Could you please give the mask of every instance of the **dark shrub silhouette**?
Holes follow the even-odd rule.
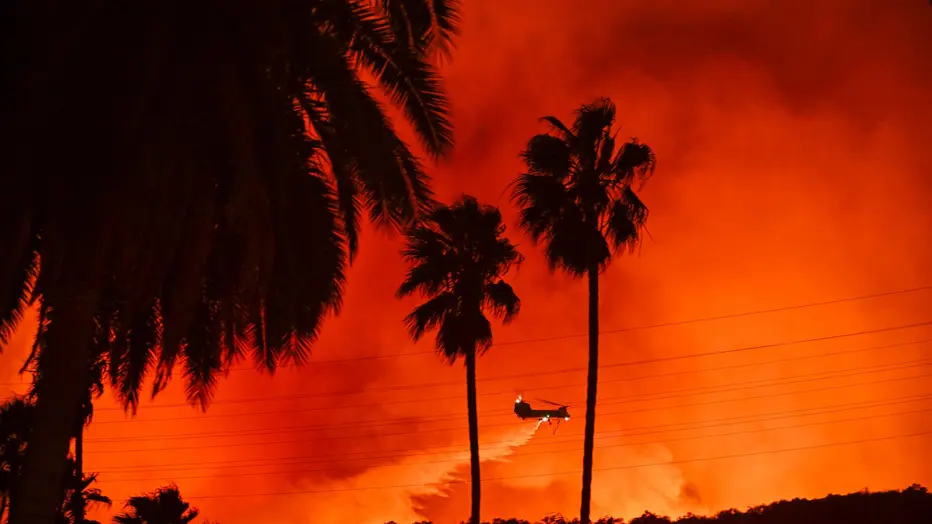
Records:
[[[198,509],[190,507],[189,503],[183,501],[179,489],[174,484],[162,487],[151,493],[139,496],[131,497],[126,504],[126,511],[114,517],[113,522],[117,524],[187,524],[193,521],[199,514]]]

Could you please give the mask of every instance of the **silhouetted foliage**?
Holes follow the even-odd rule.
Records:
[[[832,495],[817,499],[792,499],[751,507],[744,511],[734,509],[726,510],[710,516],[689,515],[675,519],[647,512],[630,520],[628,524],[845,524],[926,524],[932,521],[932,496],[925,487],[914,484],[901,491],[893,490],[881,492],[862,491],[845,495]],[[562,515],[550,515],[534,524],[581,524],[579,519],[566,520]],[[494,519],[490,524],[531,524],[530,521],[518,519]],[[596,521],[596,524],[626,524],[623,519],[606,517]],[[432,524],[427,522],[415,524]]]
[[[427,331],[436,329],[435,347],[451,364],[458,358],[464,358],[467,372],[467,396],[471,458],[472,522],[478,524],[480,511],[480,480],[476,394],[476,355],[485,351],[492,345],[492,327],[485,313],[490,313],[508,322],[518,314],[521,302],[511,286],[502,279],[514,265],[520,264],[522,257],[515,247],[504,235],[506,229],[499,210],[491,206],[481,205],[474,197],[464,196],[450,206],[438,206],[419,223],[406,232],[406,246],[402,254],[411,267],[398,291],[399,298],[418,293],[429,299],[404,318],[413,340],[419,340]]]
[[[22,473],[24,454],[32,431],[34,412],[34,405],[21,397],[15,397],[4,402],[0,407],[0,521],[2,521],[6,512],[16,505],[17,499],[19,478]]]
[[[431,158],[443,157],[453,144],[448,104],[431,54],[448,51],[459,20],[457,0],[310,0],[294,2],[3,2],[0,13],[16,32],[16,58],[3,63],[10,85],[1,98],[3,136],[10,136],[0,188],[0,341],[6,340],[27,307],[40,301],[44,345],[39,354],[38,419],[23,478],[22,524],[51,524],[55,485],[47,481],[64,475],[58,456],[64,454],[81,394],[91,338],[106,347],[112,384],[126,407],[136,409],[144,377],[154,375],[153,393],[162,391],[177,366],[186,379],[188,400],[206,408],[222,369],[247,356],[269,371],[284,361],[304,362],[325,316],[339,310],[347,266],[358,249],[358,233],[364,215],[386,227],[405,227],[433,204],[429,180],[411,149],[398,135],[374,89],[398,107]],[[60,136],[63,121],[81,127],[48,152],[51,137]]]
[[[25,452],[28,447],[34,422],[35,408],[29,397],[13,397],[0,406],[0,522],[4,521],[5,510],[15,507],[20,501],[19,486]],[[56,516],[56,524],[97,524],[96,521],[85,519],[85,508],[94,505],[111,505],[111,500],[101,493],[99,489],[91,487],[96,481],[97,473],[84,474],[77,460],[71,457],[63,457],[66,474],[56,498],[58,510]]]
[[[101,492],[99,488],[91,487],[97,480],[98,474],[94,473],[88,474],[79,473],[79,469],[75,462],[70,461],[69,473],[66,477],[63,487],[63,501],[57,518],[61,524],[101,524],[97,521],[86,518],[87,510],[95,506],[112,506],[112,500]]]
[[[574,277],[587,276],[589,296],[589,350],[582,486],[581,520],[588,524],[590,507],[595,416],[598,378],[598,276],[609,264],[614,254],[637,247],[649,212],[635,192],[635,183],[647,179],[654,169],[655,157],[650,147],[633,140],[617,147],[613,127],[616,116],[615,105],[605,98],[578,108],[571,127],[552,116],[543,117],[551,126],[551,133],[533,136],[522,154],[528,171],[519,176],[512,197],[521,209],[520,224],[536,244],[543,241],[550,270],[560,269]]]
[[[189,503],[184,501],[177,486],[172,484],[160,488],[153,492],[144,495],[131,497],[127,502],[125,506],[126,511],[114,517],[113,522],[117,524],[186,524],[193,521],[198,516],[199,512],[196,508],[191,508]]]

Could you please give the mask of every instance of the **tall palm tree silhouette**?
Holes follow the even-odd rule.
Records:
[[[458,358],[464,358],[466,369],[472,496],[471,523],[480,523],[480,473],[476,389],[476,356],[492,345],[492,329],[486,313],[502,318],[505,323],[511,321],[520,310],[520,301],[511,286],[502,279],[512,266],[520,264],[522,257],[515,247],[504,235],[505,229],[499,209],[481,204],[473,197],[465,196],[450,206],[439,206],[406,233],[406,244],[403,255],[411,266],[397,296],[402,297],[417,293],[429,298],[404,318],[413,340],[419,340],[428,330],[436,330],[435,346],[451,364]]]
[[[114,517],[113,522],[117,524],[186,524],[193,521],[198,516],[199,512],[196,508],[191,508],[189,504],[182,499],[179,489],[174,485],[162,486],[154,492],[139,496],[132,497],[127,501],[124,512]]]
[[[284,360],[304,363],[325,315],[339,310],[346,268],[357,251],[360,222],[364,214],[384,226],[403,227],[431,206],[432,195],[421,163],[395,131],[374,90],[380,90],[411,124],[423,148],[434,159],[443,157],[453,144],[448,105],[431,55],[448,50],[459,21],[455,0],[330,0],[207,3],[171,1],[101,3],[3,2],[0,14],[17,27],[19,58],[7,65],[11,84],[0,99],[0,131],[10,137],[6,168],[0,174],[0,342],[7,338],[27,307],[39,301],[46,344],[39,354],[35,435],[25,455],[22,502],[12,513],[13,524],[51,524],[65,455],[86,385],[84,370],[91,357],[88,342],[98,330],[106,333],[112,384],[128,409],[136,410],[144,376],[154,375],[153,394],[163,389],[177,366],[183,370],[189,400],[206,409],[216,385],[219,371],[247,355],[270,372]],[[62,122],[79,123],[81,129],[57,144],[56,155],[46,154],[49,137],[60,135]]]
[[[616,252],[636,249],[649,212],[635,192],[635,182],[646,180],[654,171],[655,155],[648,146],[633,140],[616,147],[616,138],[612,131],[616,115],[615,105],[609,99],[603,98],[577,109],[571,128],[553,116],[543,118],[552,126],[551,133],[535,135],[522,153],[528,171],[518,177],[513,197],[521,209],[520,223],[535,243],[543,241],[550,270],[560,269],[577,278],[585,276],[588,280],[589,336],[587,394],[582,487],[581,523],[589,524],[593,452],[598,375],[598,275],[606,269]]]
[[[86,513],[85,504],[89,502],[104,503],[98,490],[87,487],[96,481],[96,474],[85,475],[83,458],[84,454],[84,430],[92,421],[94,412],[93,401],[104,394],[104,377],[107,367],[106,344],[109,339],[109,334],[102,333],[99,326],[95,337],[90,341],[92,356],[85,371],[85,386],[82,393],[79,409],[73,425],[71,437],[74,441],[73,472],[66,474],[67,490],[71,494],[67,506],[69,522],[80,523],[85,522]],[[43,370],[36,365],[37,357],[44,343],[44,329],[40,329],[33,345],[32,350],[21,371],[31,368],[33,380],[26,397],[32,402],[38,400],[36,386]],[[40,325],[45,325],[44,319],[40,319]]]

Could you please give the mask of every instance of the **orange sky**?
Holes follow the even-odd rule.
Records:
[[[634,135],[656,149],[659,170],[642,195],[651,208],[650,233],[639,257],[619,258],[603,279],[601,320],[607,330],[774,308],[932,284],[930,190],[932,118],[932,11],[924,0],[716,1],[695,2],[611,0],[570,1],[465,2],[464,31],[453,63],[444,68],[455,112],[458,147],[450,163],[436,170],[436,188],[444,199],[465,191],[502,206],[511,225],[516,214],[501,192],[522,167],[516,155],[547,113],[568,119],[574,106],[607,95],[618,104],[623,135]],[[645,510],[675,515],[751,505],[787,497],[932,484],[932,435],[773,454],[761,452],[931,431],[930,344],[932,327],[917,327],[696,358],[623,366],[615,364],[845,334],[930,321],[932,290],[758,315],[604,335],[592,514],[632,517]],[[416,346],[408,341],[401,319],[413,304],[392,298],[404,272],[396,239],[367,231],[349,284],[344,315],[327,324],[311,365],[304,370],[284,369],[272,380],[244,370],[232,372],[206,416],[182,405],[179,383],[129,421],[107,395],[87,436],[87,469],[101,471],[101,488],[117,500],[174,480],[203,516],[227,524],[270,522],[457,522],[469,515],[468,485],[438,482],[468,477],[464,371],[430,354],[430,339]],[[553,512],[578,513],[585,383],[585,337],[586,320],[584,283],[548,274],[539,252],[513,227],[509,228],[528,260],[511,279],[525,304],[518,322],[496,331],[497,346],[479,361],[480,437],[486,447],[483,486],[483,516],[538,518]],[[558,431],[515,420],[510,410],[516,392],[572,404],[573,420]],[[24,328],[0,360],[0,380],[10,389],[32,333]],[[725,460],[694,459],[758,453]]]

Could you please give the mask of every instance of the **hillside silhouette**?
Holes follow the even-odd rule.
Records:
[[[879,492],[864,491],[842,495],[829,495],[823,498],[783,500],[769,504],[751,507],[744,511],[735,509],[725,510],[710,516],[688,515],[675,519],[647,512],[629,521],[619,518],[606,517],[596,520],[595,524],[813,524],[926,524],[932,522],[932,496],[924,486],[914,484],[901,491],[895,490]],[[567,520],[559,515],[553,515],[534,522],[518,519],[495,519],[482,524],[579,524],[579,519]],[[412,524],[434,524],[429,521],[420,521]],[[393,521],[385,524],[398,524]]]

